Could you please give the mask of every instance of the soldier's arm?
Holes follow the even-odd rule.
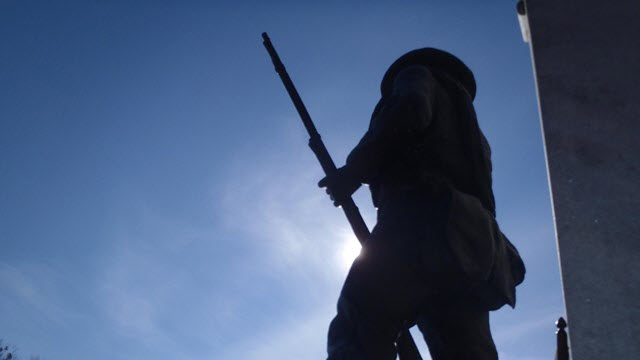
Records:
[[[346,167],[353,176],[363,183],[369,183],[376,180],[384,166],[394,159],[400,147],[409,146],[425,132],[431,122],[435,104],[436,81],[430,71],[425,66],[411,66],[401,71],[394,80],[392,93],[388,99],[384,99],[384,106],[378,108],[372,119],[370,127],[359,143],[348,156]]]

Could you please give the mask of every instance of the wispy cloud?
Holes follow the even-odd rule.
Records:
[[[283,317],[282,322],[274,324],[269,330],[258,334],[252,333],[247,335],[247,340],[234,344],[222,358],[227,359],[257,359],[266,360],[323,358],[326,354],[326,341],[327,325],[333,313],[328,309],[317,311],[310,310],[304,314],[296,314],[301,317],[291,316]]]
[[[310,155],[300,152],[286,155],[291,158],[285,163],[278,162],[277,155],[261,154],[256,162],[251,164],[237,164],[227,172],[226,186],[218,191],[220,212],[226,225],[254,240],[255,247],[267,252],[263,254],[272,260],[274,268],[282,267],[289,271],[293,269],[298,272],[308,272],[334,279],[337,271],[341,277],[344,273],[339,254],[344,246],[343,241],[350,230],[340,210],[332,208],[331,203],[325,193],[315,185],[322,175],[319,168]],[[305,144],[295,141],[304,151]]]
[[[227,353],[219,358],[241,358],[246,359],[321,358],[326,355],[326,334],[329,323],[335,312],[335,305],[347,268],[343,257],[346,241],[357,242],[340,210],[333,208],[325,192],[315,186],[322,174],[312,155],[305,147],[304,136],[297,130],[288,129],[278,133],[301,150],[293,153],[279,154],[275,151],[255,154],[249,164],[243,156],[224,171],[223,185],[215,189],[214,196],[217,200],[219,219],[227,230],[234,234],[234,241],[247,241],[255,261],[245,271],[263,271],[262,277],[280,278],[286,285],[285,289],[288,302],[270,308],[274,322],[252,328],[247,340],[234,342]],[[276,123],[290,123],[298,127],[297,120],[288,119]],[[274,295],[274,289],[263,293]]]
[[[177,358],[191,358],[189,344],[181,343],[185,337],[196,343],[206,342],[206,335],[201,331],[206,329],[207,316],[200,316],[204,300],[214,290],[207,284],[198,287],[199,269],[202,265],[202,256],[198,257],[197,252],[210,238],[212,230],[196,228],[192,225],[179,222],[167,216],[158,214],[153,208],[141,201],[128,209],[128,220],[117,219],[113,226],[111,251],[103,255],[102,266],[93,289],[109,335],[117,341],[135,342],[137,351],[147,357],[160,353],[183,354]],[[200,331],[192,330],[197,323]]]
[[[25,263],[11,264],[0,261],[0,289],[2,289],[3,296],[19,300],[16,302],[11,301],[12,307],[16,304],[25,304],[38,312],[41,316],[60,325],[66,325],[69,313],[64,311],[61,305],[61,289],[66,285],[62,277],[56,269],[48,265],[32,263]]]

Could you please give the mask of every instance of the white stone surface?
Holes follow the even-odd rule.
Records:
[[[640,1],[630,0],[612,2],[588,0],[528,0],[527,10],[553,200],[572,359],[577,360],[605,359],[640,360]]]

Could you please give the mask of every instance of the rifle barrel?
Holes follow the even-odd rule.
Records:
[[[286,70],[270,39],[266,33],[262,33],[263,43],[271,58],[276,71],[279,75],[310,137],[309,142],[309,146],[316,156],[321,165],[326,175],[332,175],[336,170],[336,166],[328,152],[300,96]],[[361,244],[367,240],[370,234],[369,230],[353,200],[349,198],[342,204],[342,208],[356,236]]]

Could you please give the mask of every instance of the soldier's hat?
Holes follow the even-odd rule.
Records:
[[[383,96],[389,94],[392,88],[394,78],[403,68],[414,65],[423,65],[430,69],[443,71],[458,81],[469,94],[472,100],[475,98],[476,90],[476,83],[472,71],[459,59],[455,56],[445,51],[433,48],[421,48],[409,52],[403,55],[394,62],[385,73],[381,85],[381,91]]]

